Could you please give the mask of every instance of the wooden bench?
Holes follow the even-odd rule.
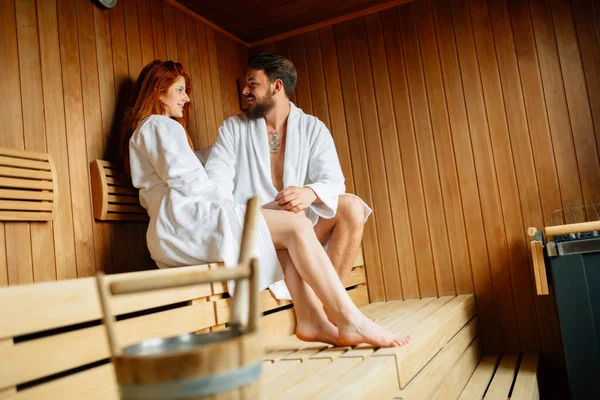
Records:
[[[0,221],[49,221],[54,219],[57,207],[57,188],[56,171],[52,159],[49,154],[0,147]]]

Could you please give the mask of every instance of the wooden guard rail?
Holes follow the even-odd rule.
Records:
[[[54,219],[57,207],[57,186],[56,173],[51,156],[46,153],[32,152],[0,147],[0,221],[49,221]]]
[[[121,170],[117,164],[102,160],[96,160],[91,163],[90,167],[92,190],[94,213],[95,219],[105,221],[148,221],[148,216],[146,210],[140,205],[138,190],[132,186],[131,182],[127,178],[122,175]]]

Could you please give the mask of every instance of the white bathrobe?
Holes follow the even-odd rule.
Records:
[[[144,120],[133,134],[129,144],[132,182],[139,191],[140,203],[148,212],[150,219],[147,235],[147,244],[152,257],[160,268],[189,265],[222,261],[229,267],[237,266],[246,206],[224,202],[225,197],[214,182],[210,181],[202,165],[190,147],[183,127],[176,121],[164,116],[152,115]],[[261,290],[284,277],[267,225],[260,215],[254,255],[258,257],[260,264],[260,275],[259,279]]]
[[[273,201],[278,192],[272,182],[269,145],[265,118],[251,120],[244,114],[238,114],[226,120],[220,128],[218,138],[213,146],[206,164],[206,171],[210,178],[218,184],[224,195],[238,203],[244,204],[251,196],[259,196],[263,205]],[[339,196],[345,192],[344,178],[331,134],[323,123],[317,118],[307,114],[290,102],[290,112],[287,123],[283,173],[283,187],[295,186],[312,188],[323,204],[312,204],[307,211],[307,216],[315,225],[319,217],[331,218],[336,215]],[[282,282],[269,287],[277,298],[289,298],[289,292]],[[365,213],[365,220],[371,214],[371,209],[363,202]]]

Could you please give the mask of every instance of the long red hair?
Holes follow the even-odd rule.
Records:
[[[125,174],[130,177],[129,140],[143,119],[151,115],[165,115],[165,106],[159,98],[161,94],[166,94],[168,89],[173,85],[175,80],[180,76],[184,77],[186,86],[186,92],[189,97],[192,89],[190,78],[185,72],[183,67],[179,62],[155,60],[144,67],[138,78],[134,89],[132,105],[127,111],[123,121],[119,144],[118,156]],[[190,115],[190,102],[183,105],[183,118],[175,118],[187,131]],[[188,133],[188,142],[193,149],[193,145]]]

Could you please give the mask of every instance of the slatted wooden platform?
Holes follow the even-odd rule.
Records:
[[[361,308],[364,313],[379,320],[382,325],[395,333],[411,335],[413,342],[408,346],[390,349],[378,349],[363,344],[354,348],[335,348],[321,343],[305,343],[292,336],[271,348],[264,358],[263,399],[393,399],[429,399],[434,398],[457,399],[481,358],[481,345],[478,336],[478,324],[472,295],[443,297],[369,304]]]

